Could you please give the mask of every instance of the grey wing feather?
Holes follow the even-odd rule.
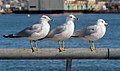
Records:
[[[91,35],[92,33],[96,33],[98,28],[97,25],[92,25],[94,26],[90,26],[86,28],[86,35]]]
[[[58,34],[62,33],[65,29],[65,26],[63,24],[62,26],[58,26],[58,27],[50,31],[47,37],[47,38],[51,38],[57,34]]]
[[[97,32],[97,26],[95,25],[91,26],[86,27],[88,28],[82,28],[84,29],[77,30],[73,33],[72,37],[84,37],[88,35],[92,35],[90,34]]]
[[[73,37],[81,37],[85,35],[86,30],[85,29],[82,29],[78,30],[74,31],[74,32],[72,36]]]
[[[38,32],[38,28],[42,27],[40,25],[42,24],[36,24],[31,26],[30,26],[19,32],[15,34],[16,36],[27,37],[31,36],[34,32]]]

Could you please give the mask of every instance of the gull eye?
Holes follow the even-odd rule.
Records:
[[[104,21],[100,21],[103,23],[104,23]]]
[[[48,18],[44,17],[42,17],[46,19]]]
[[[69,17],[72,18],[72,16]]]

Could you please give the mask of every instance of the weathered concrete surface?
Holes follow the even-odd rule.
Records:
[[[120,59],[120,48],[110,48],[109,51],[109,59]]]
[[[89,48],[65,48],[67,49],[63,52],[58,52],[60,51],[56,48],[42,48],[37,51],[33,52],[32,51],[30,48],[0,48],[0,59],[69,59],[67,58],[74,59],[115,59],[113,58],[118,59],[120,59],[120,48],[115,48],[117,49],[113,48],[98,48],[93,52],[91,52]]]

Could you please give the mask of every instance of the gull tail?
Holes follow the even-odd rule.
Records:
[[[70,37],[84,37],[86,34],[86,30],[84,29],[80,29],[82,30],[78,30],[74,31],[73,35]]]
[[[76,38],[80,36],[75,34],[77,33],[73,33],[73,35],[71,37],[75,38],[74,37]]]
[[[73,35],[70,37],[78,37],[80,36]]]
[[[79,35],[76,30],[72,35],[71,37],[79,37]]]
[[[10,35],[3,35],[4,38],[20,38],[22,36],[17,36],[13,34],[8,34]]]

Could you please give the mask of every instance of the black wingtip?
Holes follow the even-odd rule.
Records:
[[[4,38],[12,38],[13,36],[13,34],[8,34],[10,35],[3,35]]]
[[[76,38],[80,36],[72,36],[70,37],[75,37]]]
[[[2,36],[5,38],[7,38],[7,36],[5,35]]]

